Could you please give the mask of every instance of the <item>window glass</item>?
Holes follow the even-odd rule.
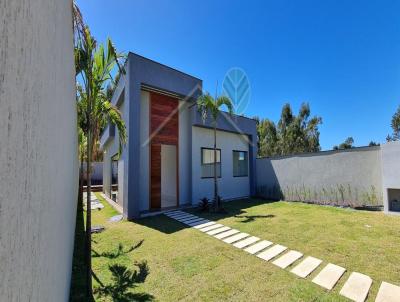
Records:
[[[248,153],[245,151],[233,151],[233,176],[236,177],[244,176],[248,176]]]
[[[201,177],[204,178],[210,178],[214,177],[214,149],[206,148],[202,148],[201,151]],[[217,177],[221,177],[221,150],[217,148],[216,153],[216,161]]]

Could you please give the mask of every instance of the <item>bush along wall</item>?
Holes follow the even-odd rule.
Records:
[[[330,186],[318,188],[307,187],[303,184],[298,186],[287,186],[283,188],[277,185],[270,186],[266,185],[260,186],[257,187],[257,195],[268,200],[282,200],[296,202],[302,202],[315,204],[337,206],[341,207],[362,208],[381,208],[383,205],[383,194],[374,187],[364,188],[353,187],[348,184],[338,184]]]

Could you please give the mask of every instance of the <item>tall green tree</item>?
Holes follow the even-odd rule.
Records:
[[[213,177],[214,179],[214,203],[215,211],[219,212],[222,210],[218,193],[217,170],[217,122],[221,111],[221,107],[225,106],[228,110],[229,115],[233,113],[233,106],[232,102],[229,97],[225,96],[221,96],[214,98],[208,93],[201,95],[197,100],[197,108],[201,115],[204,123],[206,120],[208,115],[210,115],[212,120],[214,139],[214,147],[213,145],[214,153],[214,165],[213,163],[214,173]]]
[[[396,141],[400,140],[400,105],[397,110],[394,114],[391,121],[391,127],[393,131],[392,135],[388,135],[386,139],[388,141]]]
[[[101,44],[97,45],[96,41],[91,35],[89,28],[85,27],[83,31],[78,37],[75,50],[75,62],[76,74],[82,84],[77,86],[78,114],[78,119],[79,127],[82,131],[86,139],[86,168],[87,192],[86,245],[87,277],[87,295],[90,300],[92,296],[91,244],[91,183],[90,170],[94,146],[98,142],[101,127],[107,121],[117,127],[119,134],[119,152],[122,152],[123,146],[126,142],[127,137],[125,124],[118,109],[112,105],[106,94],[106,87],[112,79],[111,73],[117,67],[122,71],[119,61],[124,57],[118,54],[111,40],[108,39],[106,45]]]
[[[258,138],[258,156],[265,156],[288,155],[290,154],[309,152],[316,152],[320,151],[319,134],[319,125],[322,124],[322,120],[319,116],[310,117],[311,113],[310,107],[307,103],[303,103],[297,116],[293,114],[290,104],[285,104],[282,109],[280,119],[277,124],[268,119],[262,119],[256,118]]]
[[[354,148],[354,141],[353,137],[347,137],[345,141],[337,146],[338,145],[333,146],[333,150],[338,150],[349,149]]]

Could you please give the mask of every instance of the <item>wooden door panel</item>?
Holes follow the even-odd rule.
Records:
[[[174,145],[177,147],[177,192],[179,192],[179,175],[178,171],[179,161],[179,100],[175,98],[168,96],[152,92],[150,95],[150,124],[149,126],[152,136],[150,144],[151,149],[150,164],[150,209],[157,209],[161,208],[161,144]],[[178,200],[177,202],[179,205],[179,194],[177,195]]]

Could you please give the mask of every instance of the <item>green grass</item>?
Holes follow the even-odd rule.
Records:
[[[197,215],[209,218],[252,235],[278,243],[323,260],[323,265],[305,280],[296,277],[287,270],[280,269],[271,264],[193,229],[185,228],[179,223],[163,215],[130,222],[126,221],[115,223],[107,222],[110,217],[118,213],[104,201],[105,208],[101,211],[93,213],[93,224],[101,224],[107,228],[103,233],[93,235],[93,250],[97,253],[115,254],[121,242],[125,251],[143,241],[140,246],[115,258],[105,257],[93,257],[93,270],[100,282],[104,285],[115,283],[108,266],[115,264],[120,264],[133,271],[138,270],[134,262],[147,261],[149,273],[143,281],[135,284],[129,292],[145,300],[151,295],[156,301],[294,301],[348,301],[337,294],[352,270],[372,276],[374,281],[368,301],[374,301],[380,282],[385,281],[400,285],[400,217],[387,216],[381,213],[373,213],[297,203],[278,202],[272,203],[257,200],[228,202],[225,207],[229,213],[225,215],[202,214],[192,210]],[[310,281],[328,262],[343,266],[348,270],[332,292],[327,292]],[[97,301],[113,301],[110,296],[96,296]],[[100,283],[94,280],[94,287],[99,289]],[[114,301],[125,301],[123,295]]]

